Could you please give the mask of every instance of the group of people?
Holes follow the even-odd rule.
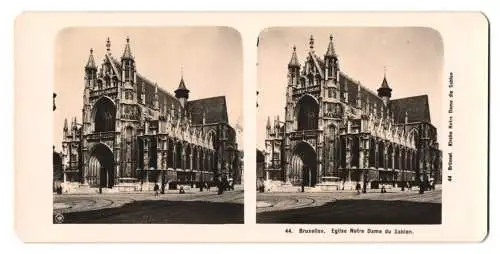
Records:
[[[220,195],[225,191],[234,190],[234,181],[228,179],[228,178],[224,176],[222,177],[216,178],[214,182],[215,186],[217,186],[218,190],[218,194]],[[208,182],[202,182],[198,183],[198,185],[200,192],[204,189],[210,191],[211,184]],[[154,188],[154,194],[155,198],[158,198],[160,193],[160,187],[158,183],[155,183]],[[180,185],[179,191],[180,195],[185,193],[184,187]],[[161,192],[163,195],[165,186],[163,185],[161,188]],[[193,184],[190,185],[193,187]]]

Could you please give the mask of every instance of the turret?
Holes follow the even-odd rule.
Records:
[[[346,83],[344,86],[344,101],[347,105],[349,101],[348,98],[349,94],[348,96],[348,88]]]
[[[121,59],[122,69],[122,73],[121,73],[123,82],[127,82],[134,83],[135,79],[135,61],[133,56],[131,52],[130,41],[129,37],[126,38],[126,43],[124,51]]]
[[[387,107],[390,99],[391,98],[392,90],[389,86],[387,81],[385,71],[384,73],[384,77],[381,85],[379,89],[377,89],[378,95],[383,101],[385,106]]]
[[[63,131],[63,135],[64,137],[62,138],[66,138],[66,135],[67,137],[69,133],[68,132],[68,123],[67,118],[65,118],[64,123]]]
[[[333,84],[334,82],[336,84],[338,80],[339,70],[338,62],[338,58],[335,52],[333,41],[333,35],[330,35],[330,41],[328,45],[327,50],[324,57],[326,65],[326,76],[327,80],[333,80]]]
[[[155,86],[153,101],[153,105],[154,109],[159,109],[159,100],[158,89],[158,85],[155,81],[154,88]]]
[[[299,79],[300,65],[297,56],[296,51],[296,47],[294,44],[292,55],[290,61],[288,65],[289,77],[290,77],[289,84],[289,85],[293,86],[297,86],[298,80]]]
[[[183,77],[182,75],[181,78],[178,88],[175,91],[175,97],[178,98],[183,108],[184,108],[189,97],[189,92],[190,92],[186,87]]]
[[[94,87],[95,81],[96,83],[97,73],[97,66],[95,63],[94,57],[93,54],[93,50],[91,47],[89,57],[87,63],[85,67],[85,80],[86,80],[85,84],[85,88],[90,88]]]
[[[276,118],[275,124],[274,128],[275,128],[276,137],[279,138],[280,136],[280,124],[279,115],[277,115]]]
[[[146,104],[146,94],[145,85],[147,84],[143,83],[142,85],[141,94],[141,102],[142,104]]]
[[[266,137],[269,138],[271,134],[271,124],[269,115],[267,119],[266,130]]]

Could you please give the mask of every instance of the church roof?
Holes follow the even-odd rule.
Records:
[[[405,123],[405,115],[408,111],[408,123],[417,122],[424,122],[431,123],[429,108],[428,97],[427,95],[418,95],[420,96],[415,96],[403,98],[392,100],[390,102],[391,109],[394,113],[395,123]]]
[[[137,83],[138,99],[141,103],[141,91],[143,91],[143,87],[144,85],[145,97],[145,103],[147,107],[153,108],[153,102],[155,90],[155,83],[149,80],[137,72],[136,74],[137,80],[136,78]],[[163,109],[166,103],[169,111],[173,105],[176,112],[177,112],[179,107],[181,107],[179,100],[172,94],[163,89],[158,84],[158,92],[159,108]],[[111,57],[114,68],[121,74],[121,63],[115,58]]]
[[[193,100],[187,102],[187,107],[191,114],[192,124],[198,125],[203,123],[203,112],[205,115],[205,124],[218,123],[228,123],[227,107],[226,102],[225,96],[218,96],[215,97]]]
[[[339,76],[340,90],[341,91],[344,91],[345,87],[347,87],[348,95],[348,104],[354,107],[356,106],[356,102],[358,91],[358,82],[354,80],[345,74],[341,72]],[[384,104],[381,98],[369,89],[361,85],[360,90],[361,96],[361,100],[364,104],[368,100],[371,105],[376,105],[379,110],[383,107]],[[340,95],[342,101],[344,101],[344,96],[343,92]]]

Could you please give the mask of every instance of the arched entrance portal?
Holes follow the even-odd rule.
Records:
[[[299,142],[295,147],[293,151],[293,156],[298,161],[291,166],[295,167],[293,171],[297,172],[299,176],[302,180],[302,184],[306,186],[310,186],[312,187],[316,185],[317,181],[317,162],[316,153],[313,147],[309,144],[305,142]]]
[[[89,185],[96,187],[108,188],[112,188],[114,184],[115,175],[114,164],[114,156],[111,150],[106,145],[102,144],[97,144],[94,149],[89,160],[88,167],[88,177]]]

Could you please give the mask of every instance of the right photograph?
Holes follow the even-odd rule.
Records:
[[[445,134],[446,120],[442,111],[449,106],[442,103],[444,85],[443,57],[444,53],[442,38],[436,30],[424,27],[278,27],[262,30],[257,41],[258,58],[257,69],[257,182],[257,223],[306,224],[442,224],[442,153],[439,141]]]

